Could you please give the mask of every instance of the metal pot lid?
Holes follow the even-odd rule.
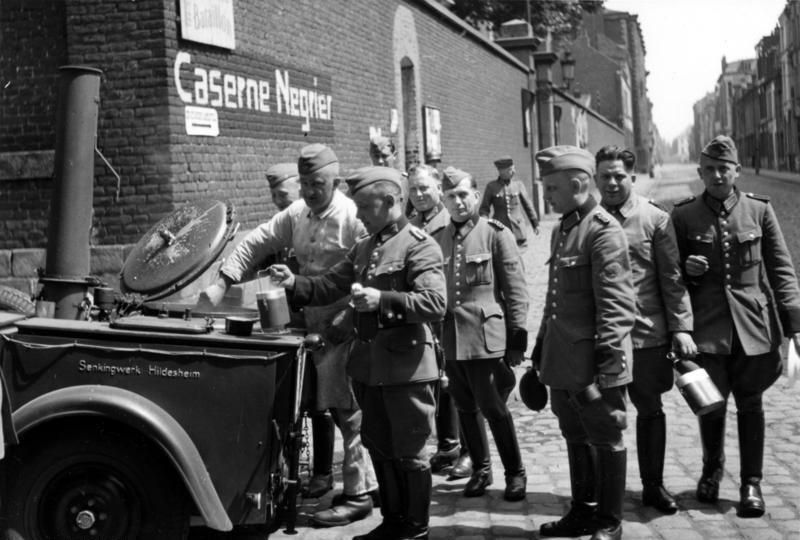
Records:
[[[126,259],[120,275],[120,286],[123,293],[139,294],[146,301],[165,297],[179,290],[196,279],[219,257],[228,241],[232,239],[238,227],[233,221],[233,208],[225,203],[211,200],[187,204],[160,221],[146,233],[134,247]]]

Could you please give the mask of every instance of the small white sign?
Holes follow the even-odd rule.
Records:
[[[181,38],[188,40],[230,49],[235,49],[235,33],[233,0],[180,0]]]
[[[219,135],[219,123],[217,110],[213,108],[192,106],[185,106],[185,126],[187,135],[195,135],[215,137]]]

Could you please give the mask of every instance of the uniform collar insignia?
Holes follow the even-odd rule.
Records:
[[[706,192],[703,193],[703,199],[706,204],[715,214],[719,215],[724,211],[729,214],[739,201],[740,194],[738,189],[735,186],[730,195],[723,201],[717,199],[711,196]]]
[[[637,200],[633,193],[631,193],[627,200],[620,205],[614,206],[600,203],[608,212],[613,214],[616,213],[620,214],[623,218],[627,218],[631,213],[637,205]]]
[[[401,218],[394,222],[386,226],[386,227],[376,234],[376,240],[381,243],[385,242],[394,236],[400,231],[408,224],[408,220],[404,215]]]
[[[570,229],[576,225],[598,205],[597,201],[590,195],[585,203],[573,211],[568,214],[565,214],[561,219],[561,229],[565,231]]]

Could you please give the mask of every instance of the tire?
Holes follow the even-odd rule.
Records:
[[[184,540],[188,533],[190,506],[184,487],[162,457],[145,441],[111,432],[99,430],[82,437],[73,435],[63,440],[41,440],[33,447],[16,449],[7,467],[9,474],[6,540],[51,540],[58,539],[81,540]]]
[[[7,310],[23,314],[27,316],[33,316],[35,312],[35,304],[26,294],[19,290],[8,286],[0,285],[0,310]]]

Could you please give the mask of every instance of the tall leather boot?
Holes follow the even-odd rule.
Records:
[[[598,502],[596,518],[598,527],[590,540],[620,540],[622,536],[623,501],[625,492],[627,450],[614,451],[609,448],[597,448],[597,469],[598,477],[597,498]]]
[[[595,492],[596,488],[595,463],[595,449],[589,444],[572,444],[568,443],[567,447],[570,475],[572,500],[571,508],[567,514],[559,520],[542,524],[539,531],[541,536],[548,537],[556,536],[561,537],[575,537],[593,533],[596,528],[595,518],[596,506]]]
[[[459,410],[459,418],[461,427],[472,462],[472,473],[464,488],[463,495],[467,497],[475,497],[482,496],[485,492],[487,487],[493,482],[488,441],[483,416],[476,412],[470,413]]]
[[[460,444],[461,446],[458,458],[449,471],[448,480],[463,478],[469,478],[472,473],[472,464],[467,445],[462,431],[460,431],[459,436]]]
[[[411,540],[428,539],[429,514],[432,486],[432,474],[429,468],[417,470],[404,470],[400,473],[403,479],[402,484],[403,493],[404,521],[400,538]]]
[[[740,473],[741,477],[740,498],[740,504],[737,515],[744,518],[759,517],[765,513],[765,505],[761,490],[760,483],[763,476],[763,453],[765,426],[763,410],[758,412],[751,412],[737,413],[737,418],[740,453]]]
[[[440,472],[454,465],[460,454],[460,449],[458,421],[458,416],[454,401],[446,389],[440,389],[438,407],[435,422],[437,437],[437,451],[430,459],[431,470],[435,473]]]
[[[676,501],[663,485],[663,472],[665,456],[666,436],[666,420],[663,412],[659,411],[651,416],[638,416],[636,424],[637,436],[637,453],[641,479],[643,487],[642,494],[642,502],[644,506],[651,506],[666,514],[674,514],[678,509]]]
[[[527,481],[526,472],[522,461],[514,424],[513,418],[510,413],[502,419],[489,423],[499,454],[505,470],[505,477],[506,485],[503,498],[508,501],[519,501],[525,498]]]
[[[305,490],[304,496],[311,498],[319,498],[333,488],[333,481],[332,466],[334,451],[334,422],[330,413],[320,411],[311,415],[312,431],[313,461],[313,474]]]
[[[366,534],[355,536],[353,540],[400,540],[405,521],[404,516],[404,497],[400,475],[402,472],[397,469],[394,461],[386,460],[382,461],[372,461],[378,483],[381,500],[381,506],[382,522],[374,529]]]
[[[708,503],[717,503],[719,496],[719,485],[723,475],[723,468],[725,460],[724,449],[725,421],[725,414],[716,412],[711,416],[707,415],[699,417],[700,435],[703,452],[703,471],[697,487],[696,495],[697,501]]]

